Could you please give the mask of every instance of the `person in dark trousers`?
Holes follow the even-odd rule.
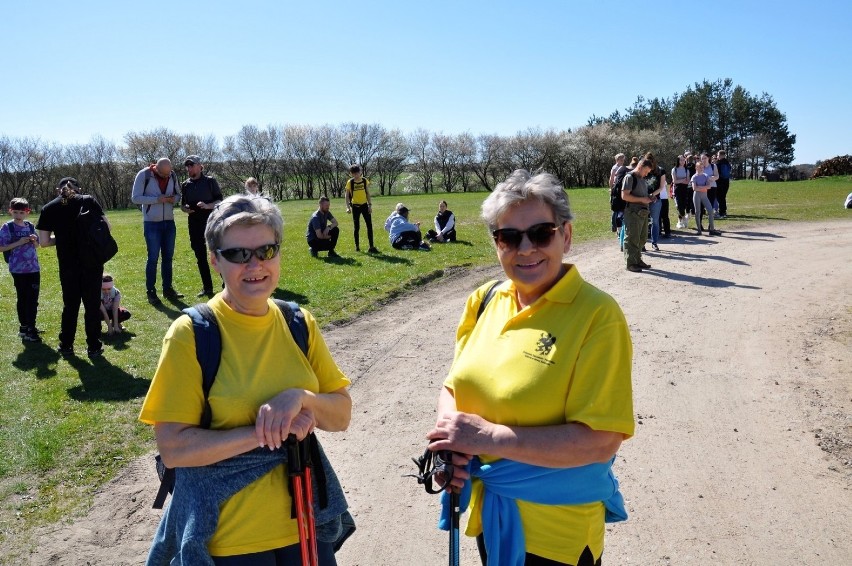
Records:
[[[221,190],[215,178],[205,175],[200,157],[196,155],[189,155],[184,162],[189,178],[182,185],[182,210],[188,214],[188,229],[191,247],[195,255],[202,283],[202,290],[196,295],[200,297],[212,297],[214,293],[204,234],[208,218],[217,204],[223,200]]]
[[[77,224],[79,214],[84,205],[94,214],[106,218],[100,205],[92,196],[82,196],[79,181],[70,177],[65,177],[58,182],[59,195],[43,207],[37,226],[40,247],[56,246],[63,305],[58,351],[63,356],[72,356],[81,301],[84,309],[84,322],[88,357],[93,358],[102,355],[100,302],[103,265],[93,267],[90,261],[84,261],[78,245]]]
[[[137,172],[132,189],[131,202],[140,206],[143,214],[143,234],[146,242],[147,256],[145,272],[147,299],[153,306],[161,303],[156,291],[156,278],[157,264],[160,259],[163,290],[163,296],[170,300],[180,300],[184,295],[173,289],[173,260],[176,237],[176,227],[174,219],[174,206],[180,199],[180,186],[170,160],[165,157]]]
[[[37,252],[38,238],[34,225],[26,219],[31,210],[27,200],[17,196],[11,200],[9,210],[12,219],[0,226],[0,250],[7,254],[8,269],[16,290],[19,327],[18,335],[24,342],[42,342],[36,324],[40,286],[40,266]]]
[[[311,256],[317,257],[319,251],[328,251],[328,258],[335,258],[339,257],[335,250],[340,231],[338,227],[338,223],[336,219],[330,211],[330,201],[328,197],[324,196],[319,199],[318,208],[312,215],[307,226],[306,237]]]
[[[345,188],[346,209],[347,213],[352,213],[354,228],[355,249],[360,252],[360,217],[363,216],[367,229],[369,248],[368,253],[379,253],[374,244],[372,220],[372,206],[369,191],[369,181],[362,177],[362,170],[358,164],[350,166],[349,171],[352,176],[347,182]]]
[[[727,196],[730,185],[730,179],[732,171],[732,166],[729,160],[727,159],[725,150],[719,150],[717,154],[716,166],[718,173],[716,198],[719,206],[719,218],[726,218],[727,214]]]
[[[440,200],[439,205],[438,212],[435,217],[434,222],[434,229],[427,230],[427,239],[434,243],[438,242],[443,243],[456,241],[455,218],[453,213],[448,208],[447,200]]]

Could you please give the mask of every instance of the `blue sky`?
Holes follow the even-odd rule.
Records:
[[[197,2],[47,1],[13,2],[4,11],[1,39],[4,84],[0,90],[0,135],[39,138],[64,144],[87,142],[96,134],[120,143],[125,132],[165,127],[180,133],[213,134],[219,138],[236,133],[243,125],[377,123],[409,133],[420,127],[436,132],[510,135],[530,127],[563,129],[583,126],[591,115],[605,116],[631,106],[637,97],[669,97],[704,79],[730,78],[756,96],[770,93],[797,138],[794,163],[804,163],[852,153],[852,78],[851,3],[847,1],[707,1],[699,12],[692,3],[662,1],[632,4],[610,1],[368,1],[221,1]]]

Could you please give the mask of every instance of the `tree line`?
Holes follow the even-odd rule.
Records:
[[[545,170],[556,175],[566,187],[605,186],[615,154],[639,155],[650,150],[668,171],[684,148],[699,152],[726,148],[737,177],[759,177],[769,168],[790,164],[796,136],[789,134],[785,118],[768,94],[756,98],[727,79],[695,85],[669,99],[637,100],[633,107],[605,118],[592,117],[586,125],[571,129],[529,129],[510,135],[432,132],[421,128],[409,134],[377,124],[347,123],[336,125],[247,125],[220,140],[212,135],[181,134],[166,128],[126,133],[120,144],[96,135],[89,143],[62,145],[38,139],[0,136],[0,199],[4,202],[21,195],[37,207],[54,198],[54,184],[62,176],[73,176],[108,209],[130,207],[130,189],[136,172],[161,157],[169,157],[180,173],[185,156],[196,153],[203,159],[207,173],[216,176],[226,195],[240,191],[247,176],[256,177],[262,190],[275,200],[341,197],[350,164],[360,163],[379,195],[411,193],[489,191],[514,169]]]

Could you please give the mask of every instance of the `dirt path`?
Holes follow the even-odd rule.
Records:
[[[609,564],[667,565],[740,564],[848,564],[852,555],[852,285],[852,221],[815,224],[781,224],[709,238],[680,237],[662,244],[663,251],[645,256],[655,269],[642,274],[627,273],[613,241],[576,248],[569,257],[586,279],[616,297],[628,317],[634,342],[634,382],[637,435],[621,449],[616,466],[631,516],[628,522],[609,527],[605,560]],[[493,268],[455,273],[346,326],[329,329],[325,336],[340,366],[353,380],[354,417],[347,433],[324,436],[325,445],[344,484],[359,529],[337,557],[341,566],[439,565],[446,563],[446,535],[435,529],[437,499],[400,475],[414,470],[409,458],[423,451],[424,434],[434,421],[434,398],[451,361],[454,329],[466,296],[477,284],[501,274]],[[148,458],[134,462],[99,494],[90,513],[68,524],[49,527],[39,534],[40,549],[30,557],[30,564],[142,564],[159,515],[149,509],[156,487]],[[479,564],[471,540],[463,537],[462,564]]]

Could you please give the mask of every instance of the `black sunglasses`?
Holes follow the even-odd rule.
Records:
[[[519,247],[525,233],[533,246],[539,247],[546,247],[551,243],[558,227],[555,223],[549,222],[534,225],[525,230],[520,230],[512,228],[505,228],[494,230],[492,235],[496,243],[502,247],[515,249]]]
[[[248,263],[253,255],[261,261],[265,261],[273,259],[279,252],[280,244],[268,244],[255,249],[239,248],[221,249],[217,249],[216,252],[230,263],[243,264]]]

